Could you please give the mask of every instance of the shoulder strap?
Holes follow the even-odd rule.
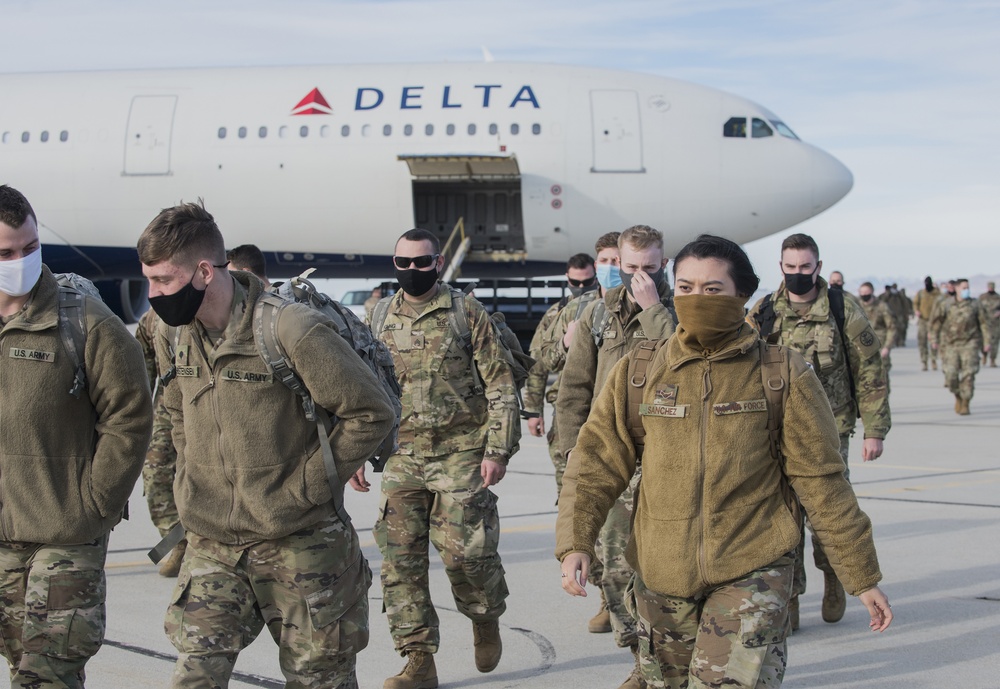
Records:
[[[646,432],[642,421],[641,408],[644,390],[648,377],[648,370],[657,353],[666,340],[643,340],[629,358],[626,418],[626,424],[636,450],[637,461],[640,461],[644,450],[645,436]]]
[[[388,296],[379,300],[375,305],[372,311],[370,321],[370,326],[373,333],[376,338],[380,338],[380,334],[384,326],[392,296]]]
[[[59,296],[58,322],[61,339],[75,367],[74,379],[69,394],[78,399],[87,387],[87,381],[85,363],[85,352],[87,332],[84,309],[84,295],[71,288],[59,287]]]
[[[449,322],[454,333],[458,340],[460,346],[468,358],[473,382],[473,392],[478,395],[485,393],[485,386],[478,371],[475,361],[468,313],[465,306],[466,292],[451,288],[451,303],[448,314]]]
[[[591,290],[593,291],[586,292],[577,299],[578,304],[573,319],[575,321],[579,320],[584,310],[594,299],[599,298],[599,290]]]
[[[326,410],[316,405],[307,388],[292,368],[277,336],[277,326],[280,313],[290,302],[269,294],[264,294],[258,299],[253,316],[254,338],[262,358],[274,376],[293,392],[300,397],[306,418],[316,424],[317,433],[335,511],[344,524],[349,524],[351,520],[344,506],[344,486],[340,480],[329,439],[333,422]]]
[[[857,414],[860,419],[860,405],[858,404],[855,379],[853,371],[850,366],[849,344],[845,332],[845,299],[842,290],[828,290],[828,294],[831,311],[834,317],[837,326],[844,352],[845,359],[848,369],[848,374],[851,397],[855,404]]]
[[[759,334],[762,340],[767,340],[771,334],[776,320],[776,313],[774,307],[774,293],[769,293],[764,297],[758,310],[754,316],[754,319],[757,324]]]
[[[597,348],[600,348],[603,342],[604,330],[607,323],[609,313],[605,300],[601,299],[595,308],[593,314],[591,333]]]

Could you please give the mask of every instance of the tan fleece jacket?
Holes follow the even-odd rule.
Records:
[[[109,531],[118,521],[141,469],[149,441],[152,418],[150,395],[140,346],[117,317],[100,300],[85,296],[84,309],[87,334],[84,356],[88,388],[78,399],[69,394],[75,376],[75,364],[62,343],[58,325],[58,284],[45,266],[25,308],[0,330],[0,540],[65,545],[86,543]]]
[[[708,357],[688,347],[676,336],[661,349],[644,390],[643,402],[651,405],[643,419],[647,435],[634,529],[627,551],[627,559],[651,589],[668,595],[688,597],[762,567],[795,548],[800,531],[780,495],[780,468],[769,452],[766,403],[761,380],[756,331],[746,325],[736,341]],[[861,510],[845,476],[835,421],[818,378],[799,355],[790,350],[793,377],[785,411],[782,440],[787,475],[846,590],[855,595],[876,585],[881,578],[868,517]],[[562,533],[557,557],[575,550],[593,555],[594,542],[612,504],[628,484],[635,470],[634,446],[626,426],[628,359],[616,365],[580,434],[573,456],[581,464],[570,544]]]
[[[240,545],[283,537],[318,522],[332,513],[332,502],[315,423],[305,418],[299,397],[270,374],[253,339],[253,310],[264,284],[248,273],[232,272],[236,283],[231,319],[222,343],[214,349],[199,321],[179,328],[178,375],[165,388],[163,401],[171,415],[177,458],[175,497],[183,527],[199,535],[230,545]],[[277,324],[278,341],[315,401],[337,419],[329,438],[341,481],[345,482],[379,446],[395,420],[391,404],[373,373],[336,332],[335,325],[319,312],[299,303],[284,307]],[[170,366],[172,341],[166,339],[167,328],[163,325],[157,334],[157,359],[163,372]]]

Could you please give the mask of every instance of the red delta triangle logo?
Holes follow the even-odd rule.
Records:
[[[308,93],[292,110],[292,115],[329,115],[333,112],[331,107],[317,87]]]

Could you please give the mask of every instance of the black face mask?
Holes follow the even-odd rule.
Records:
[[[829,285],[829,289],[834,290],[843,290],[843,284],[839,283],[830,283]]]
[[[619,268],[619,274],[627,292],[634,297],[632,289],[632,279],[634,274],[625,272]],[[664,279],[664,269],[662,267],[655,272],[646,274],[652,279],[658,290]]]
[[[191,280],[182,288],[173,294],[154,297],[149,298],[150,306],[161,320],[170,326],[176,327],[190,324],[194,319],[205,297],[205,291],[193,287],[193,274]]]
[[[924,280],[925,288],[926,292],[931,292],[933,289],[933,282],[930,278]]]
[[[587,292],[598,289],[599,285],[595,277],[592,284],[587,285],[575,286],[570,285],[569,290],[574,298],[578,297]]]
[[[395,276],[400,285],[401,289],[407,294],[414,297],[419,297],[427,293],[434,287],[438,280],[439,274],[436,267],[429,270],[407,269],[408,270],[395,269]]]
[[[861,300],[865,302],[869,302],[873,299],[873,294],[866,294],[864,295],[859,295]]]
[[[785,285],[789,292],[798,296],[802,296],[809,293],[813,289],[815,285],[814,277],[816,273],[816,269],[813,272],[808,274],[797,273],[789,274],[784,272]]]

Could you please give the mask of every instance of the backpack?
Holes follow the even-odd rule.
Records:
[[[769,449],[772,457],[781,467],[780,488],[785,503],[801,530],[803,516],[800,504],[785,474],[780,442],[782,431],[785,405],[789,392],[791,375],[788,348],[777,344],[769,343],[762,339],[759,342],[761,381],[767,403],[767,428],[769,435]],[[645,432],[641,413],[643,393],[647,380],[649,367],[667,340],[642,341],[629,361],[626,415],[626,425],[636,450],[637,465],[641,465],[645,442]],[[639,496],[636,490],[635,499]]]
[[[84,304],[86,295],[101,300],[100,292],[90,280],[74,273],[58,273],[53,275],[59,286],[58,325],[61,340],[75,368],[74,382],[68,393],[78,400],[88,385],[84,360],[87,335]]]
[[[509,327],[502,312],[490,313],[490,324],[513,376],[519,407],[524,410],[520,392],[526,382],[529,371],[536,361],[524,352],[516,335]],[[449,322],[461,348],[468,358],[473,382],[473,391],[477,394],[484,394],[485,387],[475,363],[468,313],[465,308],[465,297],[476,285],[472,283],[463,290],[450,288],[452,298],[448,316]],[[377,334],[382,332],[393,296],[383,298],[377,303],[371,313],[371,331]]]
[[[770,293],[762,300],[760,308],[754,317],[761,339],[773,344],[777,344],[781,334],[772,332],[777,317],[774,307],[773,299],[774,293]],[[845,312],[844,295],[842,290],[828,290],[828,297],[831,311],[834,317],[844,351],[845,358],[849,363],[849,347],[845,332]],[[860,419],[860,406],[857,399],[856,386],[853,373],[848,375],[851,397]]]

